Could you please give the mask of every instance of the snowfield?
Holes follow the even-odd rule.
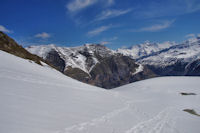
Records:
[[[106,90],[79,82],[70,78],[51,68],[46,65],[40,66],[30,61],[22,59],[4,52],[0,51],[0,129],[0,133],[200,133],[200,117],[183,111],[185,109],[192,109],[196,111],[196,113],[200,114],[200,77],[164,77],[141,81],[110,90]],[[198,94],[196,95],[188,95],[184,96],[180,94],[181,92]]]

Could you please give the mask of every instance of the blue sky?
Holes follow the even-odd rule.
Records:
[[[142,43],[146,41],[158,42],[171,41],[181,42],[189,37],[194,37],[200,33],[200,0],[0,0],[0,10],[1,14],[0,21],[0,30],[3,31],[12,37],[17,40],[17,42],[24,46],[46,44],[54,44],[62,46],[77,46],[86,43],[99,43],[104,44],[110,48],[116,49],[124,46],[128,47],[132,45]]]

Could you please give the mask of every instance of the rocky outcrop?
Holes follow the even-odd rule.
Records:
[[[51,50],[48,54],[47,52],[46,60],[50,63],[58,70],[62,72],[64,72],[65,66],[65,62],[55,50]]]
[[[68,67],[64,72],[64,74],[70,77],[78,80],[85,83],[89,83],[88,82],[90,78],[90,75],[87,73],[78,68],[76,68]]]

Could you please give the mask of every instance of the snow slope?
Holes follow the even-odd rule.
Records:
[[[104,90],[100,88],[81,83],[68,77],[53,69],[47,66],[40,66],[32,62],[17,57],[4,52],[0,51],[0,107],[0,132],[3,133],[199,133],[200,129],[200,117],[181,111],[184,109],[193,109],[198,113],[200,113],[200,81],[200,77],[165,77],[146,80],[120,87],[113,90]],[[183,96],[179,94],[181,92],[192,92],[198,94],[193,96]]]

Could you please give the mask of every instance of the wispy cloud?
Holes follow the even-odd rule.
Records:
[[[153,25],[147,27],[143,27],[143,28],[136,30],[132,30],[135,32],[155,32],[165,29],[169,28],[175,21],[176,20],[170,20],[172,21],[166,20],[168,21],[163,21],[162,23]]]
[[[70,12],[74,12],[79,11],[92,5],[94,4],[99,0],[74,0],[72,1],[66,5],[66,7]]]
[[[107,5],[109,6],[114,4],[115,2],[115,0],[107,0]]]
[[[117,40],[119,38],[115,36],[113,37],[109,38],[105,38],[101,40],[103,41],[100,41],[100,44],[104,45],[109,44],[113,43],[111,42]]]
[[[67,3],[66,8],[67,8],[69,12],[74,12],[81,11],[81,10],[91,6],[98,3],[98,4],[102,2],[103,3],[105,4],[103,5],[109,6],[113,5],[115,2],[115,0],[71,0],[71,2]]]
[[[0,31],[7,33],[11,33],[12,31],[7,29],[7,28],[2,25],[0,25]]]
[[[136,17],[143,18],[153,18],[167,16],[174,16],[191,13],[196,12],[200,10],[200,1],[198,0],[168,0],[157,2],[154,0],[150,1],[147,1],[149,2],[145,4],[141,4],[141,3],[135,7],[136,9],[134,13],[135,18]]]
[[[105,41],[100,42],[101,45],[106,45],[110,43],[111,42]]]
[[[189,38],[193,38],[197,36],[194,34],[188,34],[184,37]]]
[[[40,33],[39,33],[34,36],[34,37],[44,39],[50,38],[52,36],[48,33],[44,32]]]
[[[90,37],[95,36],[103,32],[108,30],[114,26],[111,25],[107,25],[109,26],[102,26],[92,30],[87,33],[88,37],[89,35]]]
[[[198,0],[184,0],[185,4],[186,4],[186,8],[185,12],[186,12],[190,13],[195,12],[200,10],[200,1]]]
[[[196,34],[190,33],[192,34],[187,34],[185,37],[189,39],[193,38],[200,37],[200,34]]]
[[[97,21],[113,18],[121,15],[123,15],[129,13],[131,10],[132,9],[128,9],[124,10],[107,10],[100,13],[102,14],[97,15],[96,19],[94,20]]]

